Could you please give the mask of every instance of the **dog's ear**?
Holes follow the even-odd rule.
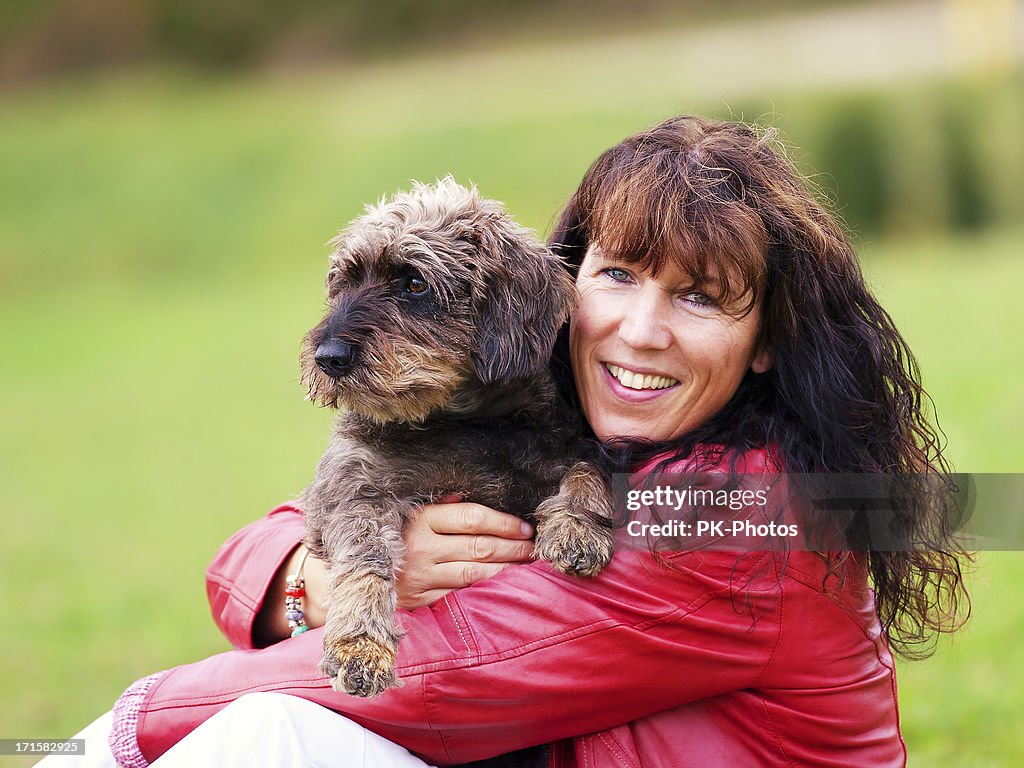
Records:
[[[568,319],[575,302],[575,285],[562,261],[527,232],[501,216],[477,234],[477,245],[481,252],[477,289],[474,293],[474,312],[478,338],[473,358],[476,374],[484,384],[505,383],[543,371],[548,363],[558,331]]]

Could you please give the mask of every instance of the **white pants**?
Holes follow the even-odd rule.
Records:
[[[406,750],[332,711],[300,698],[274,693],[253,693],[236,700],[205,722],[153,763],[154,768],[200,768],[204,766],[233,768],[430,768]],[[73,738],[85,738],[85,754],[81,756],[49,756],[36,765],[42,768],[117,768],[107,742],[113,715],[108,712]]]

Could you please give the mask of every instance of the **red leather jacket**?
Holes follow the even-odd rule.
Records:
[[[213,617],[236,649],[168,672],[144,698],[138,725],[138,742],[150,762],[227,703],[251,691],[278,691],[300,696],[338,711],[438,765],[466,762],[540,743],[552,743],[551,765],[589,768],[679,766],[904,766],[906,751],[899,732],[894,664],[879,628],[866,578],[848,578],[842,589],[824,590],[822,561],[811,553],[792,552],[783,569],[772,552],[703,551],[652,556],[642,549],[620,547],[608,569],[592,580],[558,575],[544,561],[509,568],[497,576],[451,594],[429,607],[399,615],[408,635],[401,643],[397,664],[404,685],[369,701],[337,693],[315,672],[322,648],[318,629],[261,650],[252,650],[251,628],[272,576],[305,531],[300,511],[286,504],[233,536],[217,554],[206,575]],[[745,455],[748,472],[768,462],[763,451]]]

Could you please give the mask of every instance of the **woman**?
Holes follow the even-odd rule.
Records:
[[[607,448],[610,462],[674,473],[710,472],[728,481],[755,476],[785,487],[784,473],[875,473],[935,476],[941,482],[910,485],[901,531],[916,546],[897,551],[862,551],[871,521],[855,515],[795,519],[834,547],[820,555],[778,540],[773,546],[691,548],[655,541],[657,554],[630,544],[625,528],[611,566],[591,581],[561,576],[541,561],[512,567],[465,590],[447,591],[480,575],[421,565],[446,560],[514,560],[526,554],[522,538],[499,513],[471,507],[496,553],[466,554],[466,542],[436,521],[457,519],[458,506],[428,507],[410,535],[405,604],[431,604],[401,616],[406,632],[397,664],[405,686],[368,701],[337,694],[314,671],[321,650],[317,631],[255,651],[234,651],[148,679],[123,699],[115,732],[136,756],[152,761],[227,704],[252,691],[279,691],[329,707],[434,763],[460,763],[545,743],[550,765],[904,765],[891,650],[918,655],[935,633],[957,627],[964,586],[946,525],[950,496],[940,474],[945,468],[910,351],[864,283],[849,241],[770,140],[741,125],[680,116],[619,143],[596,160],[567,206],[551,240],[576,273],[580,304],[555,354],[565,373],[566,393]],[[216,620],[237,648],[281,638],[284,577],[294,568],[303,527],[299,511],[285,506],[241,532],[221,551],[207,575]],[[778,520],[795,512],[752,505],[740,516]]]

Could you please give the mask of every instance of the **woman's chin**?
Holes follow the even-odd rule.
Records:
[[[670,439],[675,436],[676,431],[667,426],[644,420],[640,420],[620,418],[601,418],[596,420],[597,424],[590,424],[596,437],[604,443],[615,439],[630,440],[660,441]]]

